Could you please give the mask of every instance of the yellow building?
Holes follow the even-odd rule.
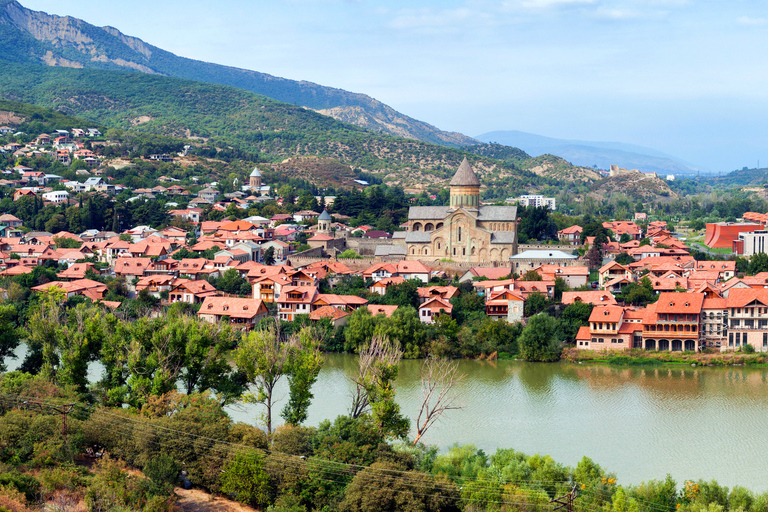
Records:
[[[506,261],[517,252],[517,206],[480,206],[480,181],[465,158],[460,165],[450,184],[450,206],[414,207],[409,208],[408,233],[405,238],[408,259],[450,259],[456,261],[478,262],[487,261]]]

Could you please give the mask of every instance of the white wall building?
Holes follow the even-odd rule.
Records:
[[[53,191],[42,194],[43,199],[55,203],[61,203],[67,201],[69,197],[69,193],[66,191]]]
[[[743,242],[743,250],[742,254],[745,256],[751,256],[755,254],[768,252],[768,231],[764,230],[759,230],[759,231],[739,233],[739,240]]]
[[[546,206],[553,211],[556,209],[556,202],[555,198],[548,198],[541,195],[521,195],[518,199],[507,200],[511,202],[517,201],[521,206],[536,206],[534,207]]]

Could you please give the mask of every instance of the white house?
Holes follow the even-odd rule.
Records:
[[[53,203],[60,203],[68,201],[69,196],[69,192],[65,191],[53,191],[42,194],[43,200],[49,201]]]

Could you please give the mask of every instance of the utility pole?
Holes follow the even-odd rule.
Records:
[[[552,499],[548,503],[556,503],[560,505],[556,507],[551,511],[553,512],[564,508],[567,512],[573,512],[573,504],[575,499],[577,495],[578,484],[574,484],[574,485],[570,493]]]

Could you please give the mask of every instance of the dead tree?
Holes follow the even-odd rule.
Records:
[[[422,400],[415,424],[417,434],[414,440],[415,446],[425,433],[441,416],[446,411],[460,409],[464,406],[457,403],[457,398],[454,392],[454,386],[463,380],[464,376],[458,372],[458,362],[442,358],[435,358],[429,357],[423,361],[421,372],[422,392]]]

